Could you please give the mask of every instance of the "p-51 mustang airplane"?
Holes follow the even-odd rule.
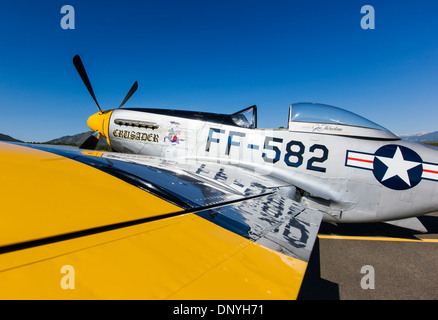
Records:
[[[289,299],[297,297],[321,221],[344,222],[370,222],[381,221],[425,231],[417,216],[438,210],[438,151],[423,145],[405,142],[381,126],[348,111],[321,104],[298,103],[290,106],[288,129],[258,129],[256,105],[230,115],[200,112],[138,108],[121,108],[138,88],[136,81],[119,108],[105,111],[100,108],[80,58],[75,55],[73,62],[100,111],[88,118],[88,125],[95,133],[79,148],[0,143],[0,156],[3,205],[0,235],[0,298],[79,299]],[[93,151],[100,137],[104,137],[116,153]]]

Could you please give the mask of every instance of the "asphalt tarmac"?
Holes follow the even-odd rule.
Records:
[[[421,233],[383,223],[353,224],[341,224],[337,226],[327,223],[321,225],[319,233],[298,298],[300,300],[438,300],[438,212],[418,218],[429,231],[425,233]]]

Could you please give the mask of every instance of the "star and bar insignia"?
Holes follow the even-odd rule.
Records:
[[[411,149],[403,146],[391,144],[380,147],[374,154],[348,150],[346,155],[345,166],[362,169],[371,170],[378,181],[386,187],[396,190],[405,190],[415,187],[423,179],[438,181],[438,164],[423,162],[422,158],[417,153]]]

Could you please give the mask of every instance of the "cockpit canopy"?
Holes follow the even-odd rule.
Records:
[[[375,123],[352,112],[332,106],[322,104],[310,103],[298,103],[291,104],[289,112],[289,131],[304,132],[310,132],[337,135],[365,137],[370,138],[394,140],[400,138],[395,135],[385,128]]]

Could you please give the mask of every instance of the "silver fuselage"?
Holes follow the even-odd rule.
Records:
[[[249,168],[261,175],[270,175],[295,186],[300,190],[299,201],[324,212],[326,221],[349,222],[365,222],[395,220],[421,215],[438,210],[438,154],[438,150],[424,145],[402,141],[394,137],[376,138],[356,137],[328,132],[300,132],[287,129],[252,129],[178,116],[160,114],[123,109],[117,109],[112,112],[108,130],[108,139],[113,149],[119,152],[155,156],[176,161],[198,160],[229,164]],[[403,159],[411,152],[421,157],[421,160]],[[397,153],[391,156],[384,156],[384,151]],[[394,172],[390,175],[388,162]],[[381,164],[386,162],[387,168]],[[384,170],[388,171],[386,178]]]

